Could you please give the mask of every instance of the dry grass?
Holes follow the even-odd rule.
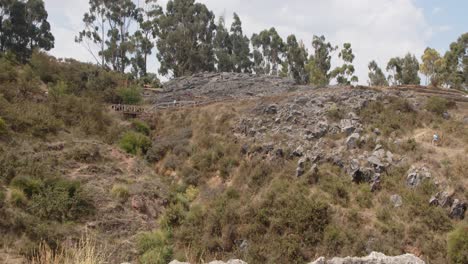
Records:
[[[46,243],[41,243],[35,255],[31,261],[32,264],[100,264],[106,262],[106,257],[102,248],[98,248],[95,239],[88,235],[84,235],[80,241],[76,244],[68,248],[63,246],[61,250],[54,250],[49,247]]]

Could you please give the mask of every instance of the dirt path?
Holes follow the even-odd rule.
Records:
[[[432,150],[434,152],[432,156],[439,160],[450,158],[454,158],[458,156],[465,155],[465,150],[462,144],[456,144],[460,147],[449,146],[451,147],[446,146],[447,144],[447,140],[452,140],[445,137],[445,135],[440,135],[442,141],[436,146],[432,146],[432,142],[433,132],[437,132],[432,129],[428,128],[423,128],[421,129],[417,129],[414,134],[413,138],[426,149]],[[454,143],[450,145],[455,145]]]

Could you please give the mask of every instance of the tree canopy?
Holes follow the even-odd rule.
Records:
[[[36,49],[51,50],[54,46],[54,37],[51,32],[50,24],[47,20],[48,14],[45,8],[43,0],[2,0],[0,3],[0,52],[11,52],[15,54],[18,60],[25,62],[31,58],[33,50]]]

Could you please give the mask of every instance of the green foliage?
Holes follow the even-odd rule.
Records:
[[[92,205],[88,201],[87,195],[85,193],[79,182],[65,180],[52,178],[42,180],[37,178],[23,177],[16,177],[11,184],[13,186],[25,195],[30,205],[29,209],[31,213],[40,218],[59,221],[74,220],[82,216],[89,214],[92,209]]]
[[[84,97],[80,97],[73,95],[61,95],[58,100],[50,102],[50,107],[56,117],[63,121],[66,126],[78,127],[87,135],[93,134],[102,135],[106,134],[111,123],[111,120],[108,115],[104,113],[103,105],[98,101],[91,98]]]
[[[372,86],[388,86],[388,82],[386,77],[381,68],[379,67],[375,61],[371,61],[369,64],[368,69],[369,67],[369,75],[368,73],[369,79],[369,85]]]
[[[216,57],[217,63],[217,72],[229,72],[233,71],[233,62],[231,57],[232,49],[232,45],[229,33],[225,26],[224,18],[221,16],[217,24],[215,36],[213,42],[214,53]]]
[[[387,136],[394,132],[401,134],[416,128],[421,125],[424,118],[414,110],[409,102],[404,99],[393,97],[386,98],[389,102],[388,104],[384,104],[381,102],[372,102],[362,109],[360,111],[360,117],[372,127],[379,128],[383,134]]]
[[[273,27],[268,30],[264,30],[258,34],[253,34],[251,38],[252,45],[254,49],[254,69],[257,74],[262,74],[279,76],[279,67],[282,63],[282,55],[285,49],[285,44],[281,37],[278,33],[274,27]]]
[[[373,205],[373,194],[372,194],[370,186],[366,185],[364,185],[359,188],[359,191],[356,196],[356,200],[358,204],[361,208],[371,208]]]
[[[205,71],[213,71],[215,61],[212,44],[215,30],[214,15],[204,4],[196,2],[193,0],[169,0],[165,10],[158,18],[159,24],[158,30],[155,32],[157,36],[157,42],[156,44],[158,52],[157,56],[161,64],[159,71],[162,75],[166,75],[170,73],[175,77],[183,76]]]
[[[337,122],[344,118],[345,115],[344,110],[336,106],[336,104],[334,104],[327,110],[326,114],[329,119],[333,121]]]
[[[143,134],[147,136],[150,134],[151,130],[148,124],[143,121],[134,119],[136,120],[132,120],[132,125],[133,129],[139,133]]]
[[[233,19],[230,31],[230,39],[232,47],[232,53],[231,58],[234,72],[240,72],[249,73],[252,71],[252,67],[250,47],[250,41],[248,37],[243,34],[242,23],[238,15],[234,12]]]
[[[13,188],[12,190],[11,188],[10,199],[10,203],[15,206],[19,207],[24,206],[27,204],[27,199],[23,191]]]
[[[337,47],[332,46],[331,42],[327,42],[324,36],[319,37],[314,35],[312,43],[314,54],[310,56],[309,61],[306,67],[309,77],[309,83],[313,85],[323,86],[329,84],[330,78],[329,72],[331,67],[331,53],[337,49]]]
[[[118,89],[117,88],[116,93],[119,99],[119,102],[123,104],[135,105],[140,103],[142,100],[141,91],[139,88],[135,87],[122,87]]]
[[[140,263],[145,264],[165,264],[171,261],[172,256],[173,252],[172,247],[169,242],[169,233],[161,231],[156,231],[139,234],[137,241],[137,247],[140,253]]]
[[[50,25],[47,20],[48,15],[42,0],[30,0],[26,1],[14,0],[9,1],[2,1],[0,4],[1,13],[0,14],[0,52],[13,52],[20,61],[25,62],[30,58],[34,49],[42,49],[49,50],[54,47],[54,38],[50,30]]]
[[[468,41],[468,33],[463,33],[455,42],[451,43],[449,51],[446,52],[444,56],[445,68],[443,73],[446,74],[446,81],[449,86],[453,88],[460,89],[465,85],[466,86],[468,82],[468,60],[466,56],[466,48]]]
[[[468,263],[468,226],[461,225],[456,229],[450,233],[449,233],[447,241],[447,253],[449,260],[451,264],[459,264]]]
[[[131,0],[113,1],[104,1],[91,0],[89,12],[85,13],[83,20],[85,25],[85,29],[79,33],[75,40],[80,43],[84,42],[87,45],[91,45],[90,43],[98,44],[100,51],[98,54],[92,54],[97,60],[97,56],[101,56],[101,61],[95,61],[103,67],[108,68],[112,67],[113,71],[124,73],[126,69],[131,63],[129,56],[132,50],[132,32],[130,32],[130,25],[138,20],[140,9],[137,9],[135,4]],[[107,23],[114,26],[107,27]]]
[[[440,116],[441,116],[446,112],[448,111],[450,104],[450,103],[447,99],[440,97],[430,97],[427,101],[425,107],[428,111],[432,112]]]
[[[111,193],[113,197],[118,199],[123,202],[127,201],[130,196],[130,195],[127,185],[117,184],[113,186],[111,190]]]
[[[308,58],[308,54],[307,50],[302,42],[298,43],[295,35],[288,36],[285,51],[285,58],[286,56],[285,64],[282,68],[283,72],[288,76],[293,79],[299,84],[306,84],[308,80],[307,72],[306,70],[306,66]]]
[[[416,57],[409,53],[403,58],[397,57],[391,58],[387,65],[387,71],[391,71],[391,75],[389,76],[389,80],[393,82],[394,85],[420,85],[420,78],[418,75],[419,67],[419,63]]]
[[[151,146],[151,140],[146,136],[140,133],[132,132],[126,132],[122,137],[119,142],[119,145],[122,149],[128,153],[135,155],[140,154],[146,154],[148,150]]]
[[[444,69],[446,65],[445,59],[441,57],[437,50],[428,47],[424,52],[421,58],[423,63],[420,65],[421,73],[427,76],[427,79],[429,79],[431,85],[437,87],[439,84],[444,83],[445,74]]]
[[[344,63],[343,65],[334,69],[330,74],[331,78],[336,78],[338,85],[350,85],[354,83],[358,82],[358,77],[354,75],[355,69],[352,63],[354,60],[355,56],[353,53],[350,43],[345,43],[342,50],[340,51],[339,56],[343,61]]]

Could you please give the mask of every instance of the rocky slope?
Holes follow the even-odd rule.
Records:
[[[270,263],[285,262],[304,263],[320,256],[364,255],[376,250],[391,255],[412,253],[431,263],[446,263],[445,235],[453,227],[465,223],[468,182],[465,177],[468,105],[463,94],[449,91],[435,91],[421,87],[405,87],[384,89],[343,87],[314,88],[294,85],[277,78],[230,74],[201,74],[169,82],[165,87],[167,92],[155,101],[172,100],[174,94],[183,100],[196,99],[211,103],[195,109],[162,110],[159,133],[159,141],[166,141],[177,125],[192,131],[191,146],[199,152],[185,158],[171,152],[158,163],[166,175],[170,175],[179,181],[196,185],[201,193],[193,204],[202,206],[202,218],[190,224],[191,231],[180,226],[181,234],[192,232],[204,240],[191,237],[189,241],[179,240],[177,245],[204,243],[196,248],[179,247],[175,251],[184,252],[192,264],[200,261],[196,254],[227,258],[238,257],[252,263]],[[297,242],[293,257],[269,252],[262,247],[270,247],[281,251],[281,245],[259,245],[274,237],[280,241],[287,239],[275,230],[267,220],[276,217],[271,205],[265,209],[262,204],[277,181],[286,186],[282,180],[303,187],[329,204],[331,219],[328,227],[319,236],[324,235],[322,242],[311,247]],[[218,199],[224,202],[223,208],[231,206],[223,195],[233,189],[239,190],[241,198],[234,198],[235,212],[216,211]],[[373,254],[366,259],[324,260],[316,263],[378,263],[379,254]],[[438,104],[427,99],[435,96],[447,98],[447,103],[443,100],[443,111],[435,110],[431,104]],[[168,170],[165,164],[175,158],[181,159],[179,169]],[[213,219],[226,219],[221,232],[214,234],[207,231],[219,226]],[[444,140],[437,146],[430,145],[433,133],[440,133]],[[266,210],[266,220],[258,220],[251,212]],[[408,257],[386,258],[387,263],[407,263],[394,261],[412,259]],[[249,233],[249,228],[258,228],[265,234]],[[284,219],[280,217],[274,221],[294,222],[294,219]],[[236,152],[239,147],[240,157]]]
[[[391,257],[381,253],[376,252],[372,252],[369,256],[363,257],[355,257],[337,258],[327,259],[322,257],[313,262],[308,264],[425,264],[425,262],[415,256],[411,254],[407,254],[399,256]],[[239,260],[230,260],[226,262],[220,261],[216,261],[210,262],[207,264],[247,264],[246,262]],[[185,262],[173,261],[168,264],[189,264],[191,263]]]

